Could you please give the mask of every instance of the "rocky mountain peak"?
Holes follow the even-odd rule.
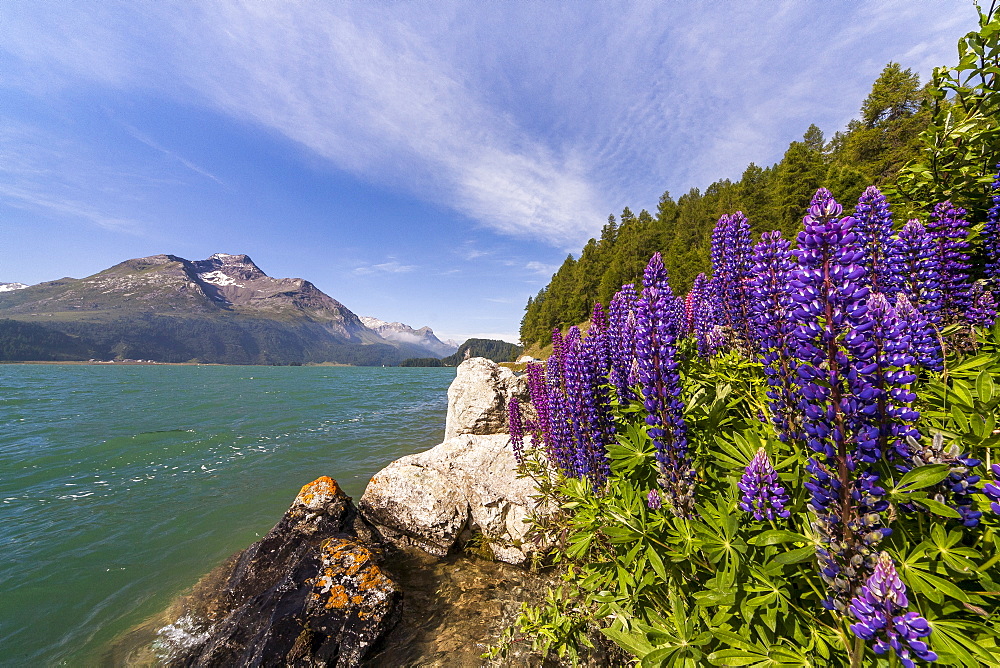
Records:
[[[255,280],[268,277],[252,260],[247,254],[235,254],[217,253],[205,260],[190,262],[201,280],[218,285],[230,285],[242,280]]]
[[[370,316],[360,316],[360,320],[363,325],[377,333],[384,338],[389,340],[417,345],[424,347],[440,357],[444,357],[451,354],[457,350],[457,345],[453,346],[440,341],[430,327],[425,326],[415,330],[410,326],[400,322],[389,322]]]

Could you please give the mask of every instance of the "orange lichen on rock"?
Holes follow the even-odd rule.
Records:
[[[321,565],[319,573],[313,581],[313,585],[318,592],[319,600],[326,599],[325,608],[344,608],[350,603],[352,607],[365,609],[372,608],[388,594],[395,591],[395,583],[381,571],[374,561],[374,556],[369,549],[352,540],[340,538],[328,538],[321,546]]]
[[[302,505],[314,509],[329,501],[334,497],[341,493],[338,483],[328,476],[323,476],[302,487],[295,500],[295,504]]]

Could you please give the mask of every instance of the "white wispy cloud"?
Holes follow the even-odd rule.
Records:
[[[358,275],[368,275],[381,273],[384,274],[397,274],[410,272],[418,268],[414,265],[405,265],[394,259],[389,259],[388,261],[380,263],[356,267],[353,272]]]
[[[548,264],[536,261],[532,261],[527,263],[524,267],[529,272],[542,276],[549,276],[553,274],[558,270],[559,266],[554,264]]]
[[[188,169],[222,186],[227,185],[216,176],[207,170],[188,160],[179,154],[164,147],[144,133],[128,124],[123,124],[128,133],[140,142],[176,161]]]
[[[536,238],[570,250],[598,231],[609,210],[653,205],[665,187],[677,194],[722,176],[737,178],[747,162],[770,163],[814,121],[830,133],[852,116],[884,62],[894,58],[923,72],[954,57],[954,39],[974,24],[975,15],[965,2],[914,3],[903,0],[863,3],[750,2],[735,4],[632,2],[584,3],[323,3],[308,1],[291,3],[169,2],[94,6],[36,2],[11,12],[0,45],[27,67],[9,76],[6,83],[30,89],[74,86],[82,79],[104,86],[149,91],[271,129],[350,173],[453,209],[476,222],[506,234]],[[151,140],[135,137],[208,179],[218,178]]]

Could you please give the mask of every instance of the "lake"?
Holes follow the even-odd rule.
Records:
[[[395,458],[432,447],[443,438],[448,389],[455,368],[30,365],[0,365],[0,665],[90,665],[113,637],[159,611],[206,572],[263,535],[280,519],[301,486],[324,474],[334,478],[357,500],[372,475]]]

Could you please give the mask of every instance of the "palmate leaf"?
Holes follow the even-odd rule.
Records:
[[[929,621],[933,631],[930,637],[932,647],[939,655],[939,662],[978,668],[982,666],[1000,666],[1000,650],[997,646],[998,633],[985,625],[971,622],[934,619]],[[971,631],[976,632],[978,637],[973,638],[966,634]]]

